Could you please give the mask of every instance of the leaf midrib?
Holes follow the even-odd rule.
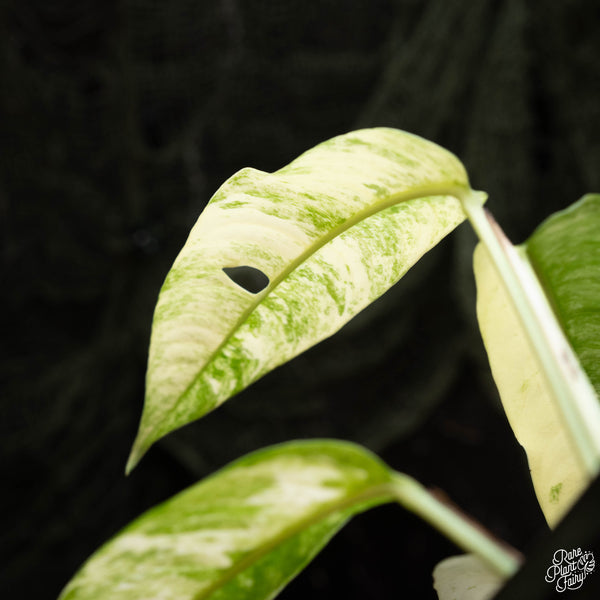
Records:
[[[349,218],[341,224],[320,238],[286,267],[278,277],[271,279],[269,284],[263,291],[256,295],[256,300],[243,312],[219,345],[212,353],[203,366],[196,374],[184,391],[178,397],[171,407],[172,411],[187,395],[224,346],[228,344],[231,338],[260,304],[286,277],[317,252],[323,246],[355,225],[381,211],[401,202],[423,198],[439,196],[451,196],[460,200],[469,189],[458,186],[437,186],[426,186],[409,193],[400,193],[392,196],[374,208],[370,207]]]
[[[250,567],[273,550],[283,543],[337,512],[343,511],[350,508],[354,505],[365,502],[379,500],[383,503],[394,501],[398,493],[392,477],[388,482],[378,484],[357,494],[325,506],[316,512],[288,527],[283,529],[278,535],[251,552],[221,576],[212,584],[194,596],[192,600],[205,600],[238,575]]]

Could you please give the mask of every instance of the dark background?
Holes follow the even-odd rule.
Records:
[[[62,1],[6,0],[1,3],[0,58],[0,210],[2,277],[1,443],[2,475],[0,547],[0,598],[54,598],[88,554],[138,514],[242,454],[262,446],[294,438],[335,437],[362,442],[396,468],[442,490],[496,534],[525,551],[546,528],[529,483],[526,462],[501,412],[474,318],[474,290],[470,262],[474,239],[467,226],[462,226],[415,267],[404,280],[334,337],[268,376],[201,421],[180,430],[156,445],[128,479],[122,473],[142,408],[145,364],[153,306],[163,279],[200,211],[220,184],[242,166],[274,171],[318,142],[356,128],[385,125],[418,133],[454,151],[465,163],[474,187],[490,193],[488,205],[514,242],[521,242],[542,218],[600,187],[600,6],[597,1],[452,0],[282,0]],[[281,598],[435,598],[429,579],[434,563],[458,550],[413,516],[391,505],[355,519]]]

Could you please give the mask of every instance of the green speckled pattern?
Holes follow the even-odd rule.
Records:
[[[132,468],[153,442],[175,429],[197,419],[270,370],[339,330],[345,323],[394,284],[424,253],[465,219],[458,197],[470,189],[463,166],[453,154],[426,140],[398,130],[379,128],[353,132],[322,143],[272,175],[249,168],[235,174],[218,190],[198,220],[163,285],[154,316],[147,379],[147,393],[141,425],[128,467]],[[255,296],[233,283],[221,269],[246,265],[262,270],[271,280],[267,288]]]
[[[68,584],[59,600],[241,600],[264,600],[272,597],[305,566],[349,517],[376,504],[393,499],[391,472],[381,461],[360,447],[345,442],[314,440],[287,443],[256,452],[241,459],[141,516],[95,553]]]

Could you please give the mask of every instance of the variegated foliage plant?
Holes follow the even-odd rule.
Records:
[[[126,469],[131,470],[151,445],[170,432],[206,414],[268,372],[333,333],[395,283],[426,252],[468,217],[483,242],[475,254],[479,321],[496,381],[513,430],[527,451],[538,499],[549,522],[554,525],[597,471],[600,452],[598,392],[600,388],[600,289],[600,196],[590,196],[544,223],[523,247],[513,248],[482,208],[485,194],[471,190],[464,167],[454,155],[425,139],[397,130],[380,128],[355,131],[320,144],[272,175],[248,168],[234,175],[217,191],[198,220],[163,284],[155,311],[147,376],[147,395],[140,428]],[[435,584],[442,598],[468,585],[477,598],[487,597],[518,566],[517,558],[409,478],[392,470],[364,449],[342,441],[314,440],[281,445],[248,455],[140,517],[92,556],[65,588],[60,600],[114,599],[247,600],[271,598],[300,571],[352,515],[383,502],[396,501],[424,518],[474,556],[438,566]],[[253,285],[242,285],[235,273],[241,268],[259,275]]]

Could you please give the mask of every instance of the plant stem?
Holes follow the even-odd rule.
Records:
[[[394,474],[394,486],[398,502],[404,507],[422,518],[464,550],[477,555],[502,577],[507,578],[516,572],[520,564],[519,556],[516,551],[498,543],[495,539],[480,526],[475,524],[459,512],[451,508],[439,500],[417,481],[406,475],[399,473]]]
[[[470,191],[460,198],[471,225],[486,248],[509,295],[560,412],[574,448],[591,480],[595,477],[600,469],[600,404],[593,388],[566,338],[523,248],[516,248],[510,243],[492,217],[483,209],[480,193]]]

